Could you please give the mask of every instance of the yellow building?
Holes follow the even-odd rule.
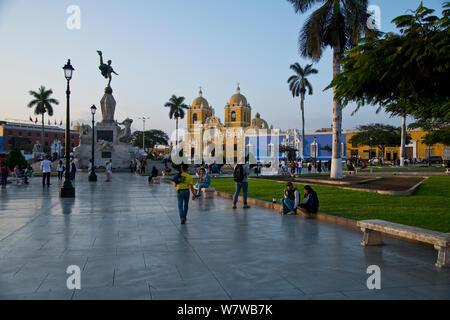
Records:
[[[444,158],[444,149],[449,147],[442,144],[437,144],[430,147],[422,143],[422,139],[428,132],[419,129],[407,131],[411,138],[410,142],[406,147],[406,159],[425,159],[431,156],[439,156]],[[400,158],[400,147],[386,147],[384,156],[382,153],[381,149],[374,146],[359,146],[350,144],[350,140],[358,131],[346,131],[347,155],[346,153],[347,158],[353,158],[357,157],[364,160],[369,159],[369,151],[371,155],[370,158],[379,157],[383,156],[385,160],[389,161]]]
[[[258,113],[254,119],[251,118],[252,109],[246,98],[241,92],[239,84],[236,91],[225,105],[225,122],[223,123],[215,114],[214,110],[203,96],[201,88],[198,97],[194,99],[187,112],[187,126],[184,136],[184,144],[185,156],[191,161],[201,161],[202,159],[219,156],[221,153],[229,161],[237,162],[239,160],[245,159],[245,133],[251,130],[268,129],[268,123],[261,118]],[[225,143],[230,140],[232,143]]]

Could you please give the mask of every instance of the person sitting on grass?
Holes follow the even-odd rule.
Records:
[[[205,168],[201,168],[199,174],[199,179],[197,183],[194,187],[194,188],[197,192],[197,193],[196,197],[200,197],[201,192],[202,188],[209,188],[210,184],[210,177],[207,172]]]
[[[282,214],[295,214],[295,212],[299,204],[300,196],[298,191],[296,187],[294,186],[292,182],[288,182],[284,191],[284,197],[281,201],[282,205]]]
[[[299,210],[303,213],[304,213],[306,218],[314,218],[318,211],[319,205],[319,200],[316,192],[308,185],[307,184],[304,188],[304,199],[301,204],[300,203]]]

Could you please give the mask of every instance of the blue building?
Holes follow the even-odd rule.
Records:
[[[303,156],[304,159],[313,158],[324,161],[331,161],[332,155],[329,151],[322,149],[328,146],[331,150],[332,144],[332,132],[315,132],[313,133],[305,133],[305,140]],[[271,154],[274,147],[275,140],[278,136],[270,134],[266,137],[251,136],[247,135],[245,142],[247,155],[251,150],[257,161],[266,161],[271,159]],[[284,145],[289,146],[297,150],[296,154],[297,158],[302,158],[301,145],[301,134],[299,130],[295,129],[291,129],[285,132],[280,132],[278,139],[279,148]],[[346,135],[343,131],[341,141],[341,151],[342,161],[345,161],[346,149]],[[279,159],[286,157],[283,153],[279,152]]]

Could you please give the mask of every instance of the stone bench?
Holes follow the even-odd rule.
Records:
[[[364,232],[363,240],[361,244],[363,246],[370,246],[383,245],[382,234],[386,234],[395,236],[401,238],[409,239],[434,245],[434,247],[438,252],[436,267],[450,267],[450,234],[434,231],[424,229],[395,223],[388,222],[383,220],[363,220],[357,222],[357,226]]]
[[[214,188],[208,187],[210,188],[202,188],[201,190],[201,194],[204,199],[206,199],[213,198],[214,196],[215,190],[216,192],[215,188]]]

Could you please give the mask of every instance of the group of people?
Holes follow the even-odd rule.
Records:
[[[22,183],[29,184],[28,179],[32,176],[33,172],[33,170],[31,166],[27,166],[25,169],[23,166],[15,165],[13,169],[13,171],[11,171],[6,163],[6,161],[2,161],[0,165],[1,183],[2,189],[5,189],[8,182],[8,177],[9,175],[13,175],[16,179],[20,179],[24,182]]]
[[[288,175],[292,176],[296,175],[301,175],[304,164],[303,159],[297,159],[296,161],[292,160],[288,161],[282,160],[279,166],[278,175]],[[331,165],[330,161],[324,163],[320,160],[316,161],[318,162],[310,161],[306,162],[306,167],[308,171],[308,174],[310,174],[314,171],[319,174],[323,172],[330,171]]]
[[[180,172],[173,178],[177,191],[177,195],[178,207],[181,224],[185,224],[186,222],[189,205],[190,195],[192,192],[192,200],[198,199],[203,189],[209,187],[211,182],[209,174],[205,168],[200,168],[199,173],[199,181],[194,185],[192,176],[188,172],[189,168],[187,164],[182,164]],[[316,192],[308,185],[304,186],[304,194],[303,201],[300,203],[300,196],[299,192],[292,182],[288,182],[284,191],[284,197],[281,202],[282,205],[281,214],[288,214],[302,213],[307,218],[314,218],[318,211],[319,205],[319,200]],[[249,209],[248,198],[248,178],[250,171],[249,166],[245,164],[238,164],[234,167],[233,178],[235,182],[235,192],[232,203],[232,209],[237,209],[237,205],[241,190],[243,195],[243,209]]]

